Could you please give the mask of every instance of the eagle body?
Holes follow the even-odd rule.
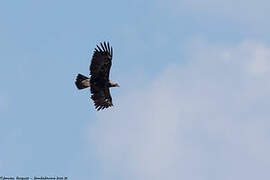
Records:
[[[78,74],[75,82],[76,86],[79,90],[84,89],[90,87],[91,95],[92,93],[91,98],[94,102],[95,107],[98,111],[99,110],[113,106],[109,88],[114,87],[119,87],[119,85],[110,81],[109,78],[110,69],[112,64],[112,59],[113,51],[112,47],[109,46],[109,43],[102,43],[104,44],[100,43],[101,48],[97,45],[95,49],[91,62],[90,67],[90,77],[87,77],[81,74]]]

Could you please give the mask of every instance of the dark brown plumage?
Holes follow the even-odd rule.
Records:
[[[112,63],[113,50],[110,46],[108,42],[106,44],[104,41],[103,45],[101,42],[100,45],[102,47],[97,46],[94,51],[91,62],[90,67],[90,73],[91,77],[89,78],[80,74],[79,73],[77,77],[75,83],[78,89],[83,89],[89,87],[90,87],[91,93],[92,93],[91,98],[94,102],[95,107],[98,111],[99,110],[113,106],[109,88],[112,87],[119,87],[118,83],[113,83],[109,80],[110,70]]]

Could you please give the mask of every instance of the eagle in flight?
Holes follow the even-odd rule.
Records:
[[[95,107],[98,111],[108,107],[113,106],[112,99],[109,88],[114,87],[118,87],[120,86],[116,83],[111,82],[109,78],[110,70],[112,63],[113,50],[110,46],[108,42],[103,42],[105,43],[100,43],[100,46],[97,45],[97,48],[95,48],[92,58],[90,66],[90,78],[87,77],[81,74],[78,74],[75,82],[76,86],[79,90],[90,87],[91,95],[92,93],[91,98],[94,102]]]

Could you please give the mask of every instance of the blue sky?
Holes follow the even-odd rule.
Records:
[[[270,126],[268,109],[270,100],[270,53],[269,36],[270,24],[267,18],[270,14],[267,9],[270,3],[266,1],[237,0],[233,1],[192,0],[108,1],[40,1],[27,0],[23,1],[0,1],[0,8],[0,140],[0,175],[13,176],[21,175],[26,176],[67,176],[71,179],[194,179],[264,179],[269,177],[268,168],[270,164],[269,151]],[[78,91],[73,84],[77,73],[88,74],[90,60],[95,45],[102,41],[109,41],[114,49],[113,65],[111,72],[111,79],[119,83],[121,87],[112,89],[114,107],[101,112],[95,112],[88,90]]]

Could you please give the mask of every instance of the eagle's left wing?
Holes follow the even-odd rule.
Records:
[[[92,94],[91,98],[94,102],[95,107],[98,111],[99,110],[110,107],[111,106],[113,106],[112,102],[112,98],[110,94],[110,91],[108,87],[102,88],[95,86],[91,86],[91,90]]]

